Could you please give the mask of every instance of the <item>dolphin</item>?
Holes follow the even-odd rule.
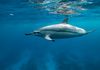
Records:
[[[75,26],[72,25],[67,23],[68,19],[66,17],[61,23],[57,24],[50,25],[46,26],[43,27],[33,31],[33,32],[25,34],[26,35],[33,35],[44,38],[45,39],[51,41],[55,41],[57,39],[63,39],[68,38],[79,37],[87,34],[93,31],[86,31],[85,29]]]

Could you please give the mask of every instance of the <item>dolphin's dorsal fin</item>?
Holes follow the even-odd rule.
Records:
[[[64,24],[68,24],[68,18],[63,18],[65,19],[61,22]]]

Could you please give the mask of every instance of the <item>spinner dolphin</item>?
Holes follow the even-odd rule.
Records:
[[[79,37],[87,34],[92,31],[86,31],[85,29],[75,26],[72,25],[67,23],[68,19],[66,17],[61,23],[47,26],[43,27],[33,31],[34,32],[31,32],[24,35],[33,35],[44,38],[45,39],[51,41],[55,41],[57,39],[64,39],[68,38]]]

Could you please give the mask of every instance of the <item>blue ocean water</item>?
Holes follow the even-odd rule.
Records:
[[[85,14],[81,15],[77,15],[70,17],[69,23],[73,25],[81,27],[87,30],[91,30],[95,29],[96,31],[84,36],[80,37],[73,38],[67,39],[58,40],[54,42],[51,42],[41,38],[33,36],[26,37],[24,34],[30,32],[43,26],[49,25],[52,24],[57,24],[62,21],[64,17],[63,15],[59,15],[49,14],[48,12],[38,8],[34,8],[33,4],[28,3],[27,0],[0,0],[0,70],[100,70],[100,23],[100,1],[98,0],[94,0],[92,5],[87,6],[87,7],[89,10],[83,13]]]

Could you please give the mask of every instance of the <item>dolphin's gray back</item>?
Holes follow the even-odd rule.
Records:
[[[76,27],[73,26],[68,24],[55,24],[57,25],[52,25],[44,27],[39,29],[41,31],[50,31],[63,32],[70,31],[75,32],[76,28]]]

